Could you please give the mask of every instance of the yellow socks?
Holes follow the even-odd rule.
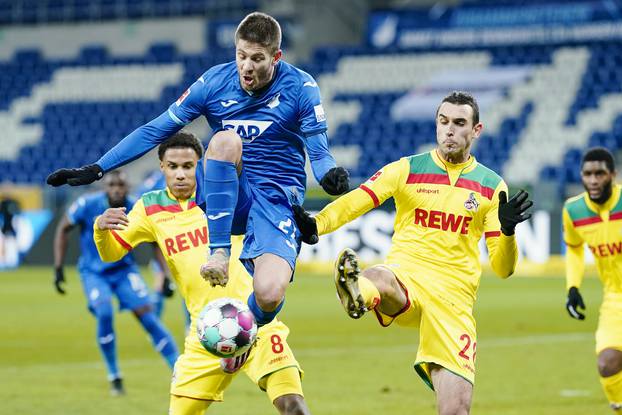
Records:
[[[600,377],[600,381],[606,396],[613,410],[618,410],[622,409],[622,371],[614,375],[609,377]]]
[[[380,300],[380,294],[378,290],[374,284],[368,279],[363,276],[359,276],[358,280],[359,288],[361,294],[363,298],[365,305],[368,310],[372,310],[379,304]]]

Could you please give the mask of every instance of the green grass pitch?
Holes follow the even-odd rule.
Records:
[[[121,366],[128,394],[120,398],[110,398],[103,364],[94,340],[95,320],[86,312],[84,296],[75,270],[68,268],[68,295],[58,296],[52,286],[53,268],[28,267],[0,274],[0,396],[3,414],[108,414],[166,414],[168,407],[169,370],[151,346],[145,334],[130,313],[117,314],[115,322]],[[512,278],[506,281],[483,277],[475,312],[478,324],[477,375],[472,413],[481,415],[542,414],[580,414],[609,413],[598,379],[594,349],[594,336],[601,294],[600,282],[592,278],[586,280],[582,290],[587,306],[587,321],[581,322],[570,319],[564,309],[564,283],[562,278]],[[417,337],[414,331],[396,327],[380,328],[372,315],[355,322],[346,317],[336,299],[331,275],[299,274],[288,292],[282,319],[291,329],[289,341],[305,372],[303,388],[313,414],[434,414],[434,395],[422,383],[412,368],[416,351]],[[225,402],[213,405],[208,412],[212,414],[265,414],[276,413],[265,395],[242,374],[236,378],[225,396]],[[166,303],[165,322],[182,345],[183,326],[178,295]]]

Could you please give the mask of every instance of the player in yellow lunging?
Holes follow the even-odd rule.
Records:
[[[608,150],[603,148],[592,148],[586,152],[582,160],[581,177],[586,191],[566,201],[563,210],[564,239],[567,246],[566,261],[566,278],[568,293],[566,308],[571,317],[581,320],[586,316],[577,309],[586,309],[579,290],[584,274],[584,244],[588,246],[595,258],[600,278],[603,284],[604,293],[596,336],[596,352],[598,356],[598,369],[602,386],[612,409],[617,413],[622,411],[622,202],[620,185],[614,184],[616,173],[614,158]]]
[[[196,332],[196,318],[205,304],[220,297],[231,297],[245,301],[252,290],[252,279],[238,261],[231,261],[230,280],[226,287],[211,286],[198,274],[209,242],[204,213],[195,200],[196,179],[195,172],[203,152],[200,141],[192,134],[180,131],[158,147],[160,166],[166,178],[166,189],[145,193],[126,216],[125,208],[109,209],[95,221],[94,238],[101,257],[106,261],[114,261],[142,242],[156,242],[164,255],[181,294],[184,298],[192,318],[191,328],[185,340],[184,352],[176,362],[171,386],[170,415],[202,415],[213,401],[223,401],[223,393],[239,368],[264,391],[281,414],[309,414],[301,388],[301,369],[286,341],[290,329],[277,319],[259,329],[257,342],[248,355],[242,358],[220,359],[208,353],[200,344]],[[238,255],[241,247],[241,238],[234,242],[232,254]]]
[[[472,311],[481,274],[478,241],[485,236],[493,270],[504,279],[513,273],[517,259],[517,248],[514,235],[515,226],[531,216],[525,212],[532,204],[526,193],[521,191],[507,202],[507,186],[497,174],[477,162],[470,152],[472,143],[482,132],[477,103],[470,94],[455,91],[443,99],[436,116],[438,147],[430,152],[402,158],[385,166],[358,188],[332,202],[313,218],[300,207],[295,207],[296,217],[305,242],[314,243],[318,235],[329,233],[378,206],[390,197],[394,198],[397,210],[391,249],[384,263],[360,271],[356,254],[350,249],[343,250],[335,263],[335,281],[338,295],[347,313],[354,319],[371,309],[382,326],[389,326],[394,320],[397,324],[420,329],[420,343],[414,368],[427,385],[436,392],[438,414],[468,414],[470,409],[475,371],[476,329]]]

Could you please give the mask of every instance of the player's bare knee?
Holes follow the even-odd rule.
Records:
[[[242,141],[238,134],[231,130],[223,130],[216,133],[210,140],[206,154],[206,158],[237,163],[241,160],[242,148]]]
[[[598,358],[598,369],[600,376],[605,377],[609,377],[614,375],[618,373],[622,370],[622,351],[614,349],[605,349],[599,353]]]
[[[278,306],[283,300],[284,295],[284,291],[276,288],[278,287],[272,287],[259,291],[255,290],[255,296],[257,303],[262,310],[268,312],[275,310]]]
[[[278,409],[280,414],[285,415],[305,415],[309,414],[309,411],[303,397],[299,395],[293,394],[289,394],[287,395],[281,396],[274,401],[274,406]]]
[[[149,304],[147,304],[132,310],[134,314],[136,317],[140,317],[149,312],[153,311],[153,309],[151,305]]]

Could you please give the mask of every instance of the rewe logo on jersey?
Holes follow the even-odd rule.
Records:
[[[222,120],[223,128],[233,130],[239,135],[244,143],[250,143],[264,132],[274,122],[270,121],[242,120]]]

